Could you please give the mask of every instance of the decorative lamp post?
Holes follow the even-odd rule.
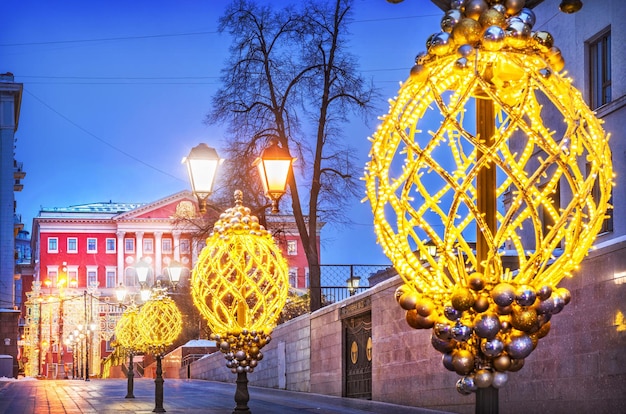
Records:
[[[189,155],[182,160],[187,166],[188,173],[193,192],[197,198],[200,212],[204,214],[206,212],[207,200],[212,192],[218,166],[224,161],[219,158],[216,150],[204,143],[200,143],[190,151]]]
[[[135,266],[135,270],[137,278],[140,284],[140,297],[143,302],[145,302],[150,299],[151,292],[147,284],[148,276],[151,269],[149,264],[142,260],[139,260]]]
[[[253,165],[257,166],[259,174],[266,196],[272,200],[272,213],[279,213],[278,202],[282,196],[286,193],[286,189],[288,178],[292,165],[295,160],[290,154],[288,149],[279,146],[277,138],[270,141],[270,146],[264,149],[260,157],[256,159]]]
[[[427,53],[421,54],[374,136],[365,175],[367,195],[371,204],[378,241],[405,283],[395,294],[411,328],[432,330],[432,346],[443,354],[444,367],[461,375],[456,388],[462,394],[476,393],[476,412],[498,412],[497,390],[506,383],[509,373],[522,369],[525,359],[550,329],[550,319],[570,301],[570,292],[557,286],[564,277],[571,277],[587,254],[605,218],[614,180],[607,134],[572,83],[562,72],[565,63],[549,32],[532,30],[536,15],[520,1],[502,3],[477,0],[470,3],[454,0],[441,22],[442,32],[432,35],[427,42]],[[520,266],[511,269],[502,261],[504,248],[516,250]],[[548,109],[558,114],[559,124],[545,126],[543,117]],[[465,115],[476,110],[475,126]],[[436,257],[429,252],[428,242],[436,245]],[[467,239],[476,236],[476,249]],[[499,197],[504,200],[503,207],[496,204]]]
[[[143,343],[149,352],[155,356],[156,360],[155,397],[155,407],[152,412],[165,412],[163,405],[163,388],[162,365],[161,361],[166,347],[170,346],[178,337],[182,330],[182,316],[174,301],[167,294],[167,288],[160,288],[160,282],[158,282],[156,287],[152,289],[152,294],[148,301],[142,306],[137,317],[136,324]]]
[[[134,354],[140,351],[144,348],[143,338],[140,334],[137,326],[139,309],[133,301],[126,309],[122,315],[115,328],[115,333],[117,341],[121,346],[129,355],[129,362],[127,376],[127,394],[125,398],[134,398],[134,365],[133,360]]]
[[[287,264],[271,235],[259,222],[257,217],[250,214],[250,209],[242,205],[242,191],[235,191],[235,206],[226,210],[215,224],[213,231],[207,239],[206,247],[202,251],[192,272],[191,285],[194,304],[204,316],[213,333],[212,339],[217,341],[227,360],[226,364],[237,377],[234,413],[250,413],[247,403],[249,399],[247,373],[252,372],[263,357],[261,350],[271,339],[270,334],[286,302],[288,291],[288,269]]]
[[[358,290],[360,283],[360,276],[355,276],[351,275],[347,280],[346,282],[347,284],[347,288],[350,296],[353,296]]]

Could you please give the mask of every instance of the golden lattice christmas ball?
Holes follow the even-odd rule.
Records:
[[[563,71],[564,61],[549,32],[532,32],[536,16],[522,1],[503,3],[479,1],[454,1],[441,22],[442,32],[433,34],[426,42],[427,52],[419,55],[407,82],[403,84],[374,136],[365,175],[367,197],[372,208],[377,239],[405,283],[394,296],[405,311],[407,323],[417,329],[433,329],[431,344],[444,355],[443,366],[464,376],[456,386],[461,393],[472,393],[477,387],[502,386],[506,381],[506,371],[518,371],[539,340],[549,332],[551,316],[561,311],[571,298],[567,290],[557,287],[562,278],[571,276],[589,251],[606,217],[614,181],[608,135]],[[498,200],[490,210],[480,206],[485,199]],[[505,254],[519,261],[514,265],[504,262]],[[483,180],[487,170],[493,179]]]
[[[148,301],[142,306],[138,315],[137,324],[142,339],[146,346],[151,352],[160,353],[166,347],[172,344],[178,337],[181,334],[183,321],[181,313],[173,300],[165,293],[163,289],[158,288],[153,290],[152,295]]]
[[[133,304],[126,309],[117,323],[115,327],[115,333],[117,341],[124,349],[134,352],[142,350],[144,346],[144,344],[137,325],[138,320],[139,308]]]
[[[215,225],[212,234],[207,238],[206,245],[199,257],[191,277],[192,295],[194,303],[207,320],[207,324],[214,333],[222,335],[239,335],[244,329],[266,334],[271,332],[285,304],[288,292],[288,267],[280,249],[276,244],[270,233],[259,224],[257,217],[250,214],[250,209],[242,205],[242,196],[239,190],[236,194],[236,206],[225,211]]]

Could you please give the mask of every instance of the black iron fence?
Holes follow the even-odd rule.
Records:
[[[392,265],[356,265],[320,265],[321,277],[321,287],[322,301],[324,305],[337,302],[355,294],[363,291],[373,286],[376,282],[370,283],[370,278],[376,279],[376,276],[389,270]]]

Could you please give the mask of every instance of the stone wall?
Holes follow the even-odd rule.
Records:
[[[277,327],[272,335],[272,341],[262,350],[265,356],[255,371],[249,375],[250,385],[254,385],[339,396],[343,394],[343,331],[340,309],[369,297],[371,301],[372,331],[372,400],[466,414],[475,412],[475,395],[463,396],[456,391],[455,384],[459,376],[443,367],[440,354],[430,344],[431,330],[414,330],[405,321],[404,312],[394,300],[394,291],[402,283],[397,276],[375,286],[367,291]],[[536,350],[528,357],[523,370],[509,374],[509,381],[499,392],[501,412],[511,414],[534,412],[565,413],[612,413],[624,411],[626,403],[626,241],[605,246],[589,255],[575,277],[561,284],[572,292],[572,302],[560,313],[553,316],[551,332],[539,342]],[[192,364],[192,378],[234,382],[235,376],[226,367],[222,354],[218,352]]]

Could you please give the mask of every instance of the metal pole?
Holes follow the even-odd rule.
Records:
[[[477,228],[477,258],[479,270],[484,274],[487,280],[491,280],[490,269],[486,268],[489,251],[489,245],[484,235],[488,231],[494,234],[497,228],[496,169],[494,164],[490,163],[489,168],[485,167],[481,168],[477,177],[477,208],[485,220],[487,229]],[[477,135],[483,142],[488,149],[493,144],[495,129],[495,113],[493,101],[480,92],[476,100],[476,121]],[[487,388],[478,388],[476,393],[475,414],[498,414],[499,402],[497,389],[491,386]],[[484,154],[480,151],[478,155],[479,160]]]
[[[236,384],[237,384],[234,401],[236,402],[236,406],[232,414],[252,414],[247,404],[250,399],[247,384],[248,384],[247,374],[244,370],[243,372],[237,372],[237,377]]]
[[[167,412],[163,407],[163,386],[164,380],[162,376],[162,365],[161,360],[162,356],[160,352],[156,356],[156,361],[157,363],[156,368],[155,389],[155,407],[153,412]]]
[[[134,395],[133,391],[134,385],[134,376],[133,351],[129,352],[129,363],[127,375],[127,394],[125,398],[135,398]]]

